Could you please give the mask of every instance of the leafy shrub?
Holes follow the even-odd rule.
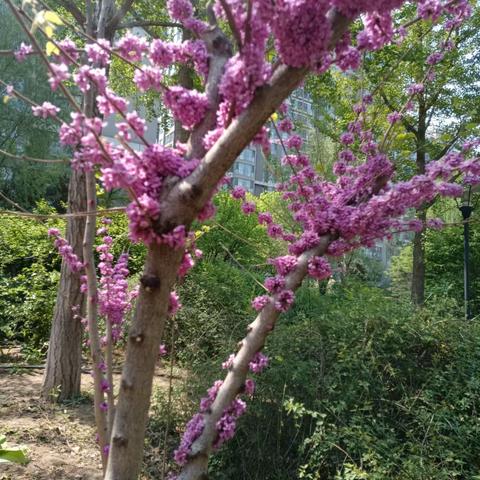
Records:
[[[244,334],[246,326],[251,319],[252,311],[250,305],[251,298],[255,295],[259,288],[248,274],[228,262],[216,261],[201,261],[186,278],[182,286],[178,289],[183,307],[178,313],[175,320],[178,326],[178,335],[176,339],[176,352],[181,363],[191,368],[203,364],[213,358],[220,358],[230,352],[238,339]]]
[[[47,341],[50,329],[51,318],[56,296],[56,288],[59,276],[60,260],[47,236],[47,229],[55,224],[55,222],[37,222],[33,220],[15,217],[0,217],[0,338],[22,342],[26,346],[40,347]],[[42,213],[51,213],[53,210],[41,202],[36,209]]]
[[[257,391],[238,427],[237,435],[211,460],[211,479],[285,480],[293,478],[318,479],[434,479],[475,478],[480,469],[477,453],[480,443],[480,427],[475,413],[480,407],[480,384],[477,373],[480,364],[479,325],[462,321],[462,309],[451,299],[437,299],[435,306],[416,313],[408,302],[402,302],[383,290],[352,283],[346,288],[337,285],[330,294],[321,296],[313,285],[304,287],[298,294],[295,308],[282,318],[265,349],[271,360],[271,367],[259,377]],[[193,411],[197,406],[198,399],[215,378],[221,377],[219,365],[226,355],[209,359],[205,356],[192,369],[189,378],[197,381],[187,389],[183,410]],[[230,331],[224,342],[230,344]]]

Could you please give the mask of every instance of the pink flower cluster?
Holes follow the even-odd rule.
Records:
[[[63,237],[61,237],[59,230],[55,228],[50,228],[48,231],[48,235],[54,238],[54,245],[69,267],[73,272],[79,272],[83,270],[84,264],[80,261],[78,257],[73,251],[73,249]]]
[[[181,122],[185,129],[193,129],[204,117],[208,109],[209,105],[206,95],[198,92],[194,90],[190,90],[179,86],[175,86],[169,88],[164,95],[164,100],[165,104],[171,111],[174,117]]]
[[[33,49],[31,45],[28,45],[22,42],[19,48],[14,52],[14,56],[17,61],[21,62],[25,60],[27,56],[33,53]]]
[[[108,234],[106,225],[110,224],[108,219],[104,219],[105,226],[99,229],[97,235],[104,235],[101,243],[96,249],[100,256],[100,261],[98,265],[100,273],[98,296],[99,312],[110,324],[112,328],[112,336],[111,340],[115,342],[120,338],[125,314],[131,307],[131,300],[128,293],[128,255],[124,253],[118,259],[115,265],[113,263],[114,258],[111,252],[113,241]],[[108,340],[104,338],[104,343]]]
[[[32,109],[33,115],[36,116],[41,117],[45,119],[51,117],[56,117],[60,110],[59,108],[47,101],[45,101],[42,105],[38,106],[33,106]]]

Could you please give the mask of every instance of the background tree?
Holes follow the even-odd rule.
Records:
[[[385,115],[397,112],[406,101],[408,87],[422,82],[431,65],[436,65],[435,72],[422,91],[418,93],[396,127],[398,134],[388,147],[394,154],[397,173],[400,178],[409,178],[414,174],[424,174],[427,162],[441,158],[450,150],[459,148],[463,141],[478,131],[480,106],[479,102],[478,69],[479,17],[477,11],[469,23],[462,26],[447,37],[445,31],[435,28],[429,23],[415,25],[401,44],[388,46],[379,51],[368,52],[365,56],[362,68],[351,76],[343,76],[336,72],[331,72],[319,79],[312,76],[307,83],[308,89],[318,104],[320,117],[317,128],[336,141],[347,122],[351,121],[354,115],[349,108],[350,99],[359,97],[364,92],[379,92],[373,101],[377,112],[372,114],[372,131],[378,132],[385,128]],[[414,233],[412,253],[413,259],[411,282],[411,298],[415,304],[422,305],[425,297],[425,261],[424,234],[423,230]],[[435,48],[442,40],[457,46],[436,57]],[[396,17],[403,22],[412,14],[414,6],[409,5],[398,12]],[[427,212],[431,205],[425,205],[415,211],[415,215],[422,223],[426,222]],[[443,56],[446,61],[438,63]]]
[[[40,117],[32,117],[31,106],[6,94],[5,85],[0,84],[2,95],[2,113],[0,120],[0,191],[25,209],[30,210],[35,207],[37,200],[46,199],[51,205],[60,210],[64,209],[63,203],[66,198],[69,168],[66,159],[66,151],[59,146],[57,130],[53,124],[46,124]],[[31,55],[22,62],[17,62],[12,52],[20,47],[21,42],[26,40],[6,5],[2,3],[0,7],[0,27],[2,34],[0,41],[0,69],[2,73],[0,79],[4,82],[13,86],[35,101],[49,101],[65,108],[66,104],[61,95],[51,91],[48,84],[44,66],[35,55]],[[30,161],[22,157],[23,155],[42,159],[58,159],[56,163],[46,163]],[[3,208],[16,209],[3,198],[0,198],[0,204]],[[63,113],[68,119],[68,108]]]

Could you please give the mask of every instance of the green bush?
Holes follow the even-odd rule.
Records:
[[[58,280],[61,261],[47,235],[47,230],[56,222],[36,222],[35,220],[15,217],[0,217],[0,337],[4,340],[21,342],[26,347],[40,348],[48,339]],[[50,213],[53,211],[46,204],[40,203],[37,208],[42,213]]]
[[[480,424],[475,413],[480,407],[480,384],[477,373],[480,366],[479,325],[462,321],[462,308],[450,299],[437,299],[434,307],[416,313],[408,302],[401,302],[386,291],[351,282],[347,288],[338,286],[329,294],[321,296],[315,286],[305,286],[298,294],[295,308],[281,319],[265,349],[271,360],[271,366],[257,380],[257,391],[238,427],[237,435],[214,456],[211,462],[211,478],[243,480],[332,479],[431,479],[474,478],[480,471],[477,452],[480,447]],[[219,366],[227,352],[220,348],[221,355],[215,356],[215,348],[190,370],[189,380],[193,382],[184,393],[186,399],[177,412],[195,411],[199,399],[215,378],[222,377]],[[233,344],[232,332],[218,328],[218,343]],[[196,326],[192,322],[191,329],[203,328],[201,320]]]
[[[185,279],[184,283],[178,289],[183,307],[176,316],[175,322],[178,326],[178,334],[176,338],[176,347],[177,357],[181,363],[189,368],[204,364],[214,358],[221,358],[231,351],[237,341],[244,335],[246,327],[252,316],[250,301],[257,293],[259,288],[248,274],[236,267],[230,263],[217,260],[200,262]]]

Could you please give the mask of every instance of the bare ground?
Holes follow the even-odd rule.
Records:
[[[0,371],[0,434],[6,435],[9,446],[21,446],[25,448],[30,461],[26,466],[0,463],[0,480],[98,480],[102,478],[98,452],[96,448],[94,419],[91,395],[91,377],[87,374],[82,375],[82,395],[78,400],[58,405],[53,405],[38,399],[42,380],[42,371],[30,372],[23,374],[10,374]],[[155,380],[155,387],[167,387],[168,379],[158,371]]]

